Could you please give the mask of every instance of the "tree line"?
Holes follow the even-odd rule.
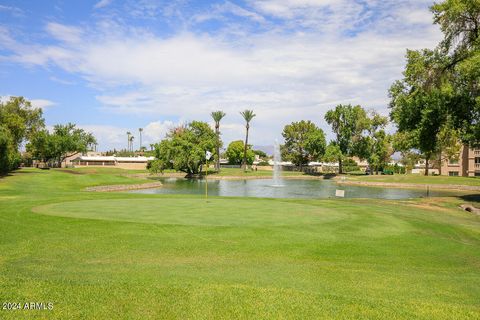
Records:
[[[23,162],[31,161],[32,158],[37,159],[52,166],[60,166],[67,156],[73,153],[86,151],[88,147],[94,145],[96,141],[92,134],[86,132],[75,125],[70,123],[63,125],[59,124],[54,126],[51,133],[46,128],[41,108],[36,108],[31,105],[31,102],[22,97],[11,97],[6,101],[0,103],[0,174],[5,174],[17,168]],[[22,154],[20,151],[22,147],[27,151]]]
[[[149,164],[149,169],[154,172],[162,172],[166,169],[173,169],[177,171],[185,172],[189,177],[200,173],[202,166],[206,164],[208,160],[205,153],[212,153],[216,171],[220,171],[220,149],[223,143],[220,137],[220,122],[227,115],[222,111],[213,111],[211,116],[215,124],[215,130],[214,132],[207,122],[193,121],[187,124],[172,129],[167,134],[164,140],[154,145],[156,159]],[[245,170],[251,159],[251,154],[248,143],[250,123],[256,115],[252,110],[246,109],[240,113],[245,121],[245,141],[241,147],[243,151],[241,163]]]
[[[402,79],[395,81],[389,89],[389,119],[374,112],[367,112],[364,107],[340,104],[326,113],[324,119],[334,132],[334,139],[327,144],[323,130],[308,120],[294,122],[284,127],[282,134],[285,140],[282,150],[283,158],[301,167],[312,161],[339,162],[339,173],[343,172],[344,162],[354,156],[367,161],[371,169],[378,172],[389,160],[393,152],[397,151],[401,153],[403,163],[411,165],[421,157],[426,160],[426,176],[431,161],[436,161],[441,169],[441,162],[458,156],[462,144],[477,147],[480,140],[480,39],[480,0],[445,0],[431,6],[435,25],[439,25],[444,37],[434,49],[407,50],[405,66]],[[21,161],[20,148],[23,143],[27,151],[36,158],[54,165],[60,165],[69,154],[85,151],[96,142],[94,136],[71,124],[53,126],[53,132],[46,131],[41,109],[32,107],[29,101],[21,97],[14,97],[0,104],[0,172],[5,173],[17,167]],[[205,151],[212,152],[216,170],[220,169],[220,149],[223,144],[220,137],[220,122],[225,116],[224,111],[214,111],[211,115],[215,123],[215,131],[205,122],[193,121],[186,125],[172,129],[163,140],[154,145],[156,160],[149,165],[152,171],[174,169],[192,175],[197,174],[206,162]],[[237,163],[241,154],[241,164],[244,169],[253,161],[254,153],[249,142],[250,123],[256,115],[251,109],[240,112],[245,121],[245,139],[236,141],[227,150],[227,155]],[[396,126],[397,132],[391,136],[385,131],[389,120]],[[134,137],[127,132],[128,141],[131,151]],[[140,139],[143,129],[139,129]]]
[[[411,166],[422,157],[426,160],[426,176],[432,160],[441,168],[442,161],[458,157],[461,145],[477,146],[480,140],[480,44],[479,40],[480,24],[480,2],[476,0],[446,0],[431,6],[435,25],[439,25],[444,37],[435,49],[407,50],[405,67],[402,79],[395,81],[389,89],[390,107],[389,119],[374,112],[368,112],[359,105],[339,105],[325,113],[325,120],[330,126],[336,138],[327,145],[324,132],[309,120],[293,122],[285,127],[282,133],[286,143],[282,146],[282,157],[301,167],[312,161],[338,162],[340,174],[345,161],[354,156],[367,161],[372,170],[377,172],[383,168],[395,151],[400,152],[403,165]],[[205,163],[205,150],[215,153],[216,169],[219,170],[219,150],[222,144],[220,139],[219,124],[225,113],[219,111],[212,114],[215,124],[215,132],[209,131],[207,123],[193,122],[186,126],[172,130],[164,141],[156,146],[158,160],[154,170],[172,168],[192,174],[198,173],[201,165]],[[234,141],[227,150],[227,157],[238,159],[238,149],[243,147],[242,166],[245,167],[254,154],[249,151],[248,139],[249,123],[255,115],[251,113],[242,114],[246,121],[246,142]],[[390,119],[398,131],[392,135],[385,132]]]
[[[457,141],[475,148],[480,140],[480,43],[479,39],[480,27],[480,0],[446,0],[435,4],[431,8],[435,24],[439,25],[444,37],[435,48],[419,50],[407,50],[407,61],[402,78],[394,83],[389,90],[390,102],[390,116],[398,130],[396,142],[397,149],[406,154],[411,153],[411,149],[420,150],[426,161],[426,174],[428,174],[428,164],[432,159],[441,160],[455,156],[459,151]]]

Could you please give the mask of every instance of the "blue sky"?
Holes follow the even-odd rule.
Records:
[[[73,122],[95,134],[102,150],[125,147],[126,131],[136,132],[139,127],[144,128],[144,144],[158,142],[170,127],[192,120],[210,121],[209,112],[220,109],[228,113],[222,124],[223,140],[227,142],[243,138],[244,128],[239,111],[252,108],[257,115],[252,124],[251,140],[254,145],[271,145],[275,138],[281,138],[282,127],[292,121],[311,119],[331,137],[331,132],[323,120],[324,112],[340,103],[358,104],[388,114],[388,86],[401,76],[406,48],[416,49],[435,46],[441,37],[428,9],[432,1],[416,0],[328,0],[158,1],[143,0],[131,1],[102,0],[92,1],[0,1],[0,96],[23,95],[44,109],[47,124]]]

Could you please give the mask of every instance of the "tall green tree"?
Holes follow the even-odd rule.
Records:
[[[325,121],[331,126],[335,136],[335,144],[339,149],[341,153],[337,160],[339,164],[339,173],[343,173],[343,169],[342,162],[345,156],[355,156],[356,144],[360,139],[362,134],[368,127],[368,120],[366,112],[361,106],[343,105],[339,104],[334,109],[330,110],[325,114]]]
[[[335,141],[330,141],[325,150],[325,153],[322,159],[324,162],[333,163],[338,162],[338,163],[342,162],[343,163],[346,159],[342,153],[339,146],[337,145]]]
[[[404,132],[396,132],[392,137],[392,147],[394,152],[400,152],[400,162],[405,168],[405,174],[406,174],[413,169],[415,165],[421,158],[421,154],[416,150],[412,147],[417,144],[414,140],[417,138],[409,132],[402,131]]]
[[[225,153],[225,155],[231,165],[238,165],[242,164],[243,160],[244,149],[244,142],[241,140],[236,140],[238,141],[233,141],[229,144]],[[247,146],[247,164],[249,165],[253,164],[253,163],[255,159],[255,153],[251,150],[251,146]]]
[[[247,153],[248,141],[250,124],[251,120],[256,116],[253,111],[254,110],[245,110],[241,112],[240,112],[246,123],[246,134],[244,146],[244,152],[242,166],[245,171],[247,168]]]
[[[206,151],[214,152],[217,142],[217,138],[215,133],[207,123],[197,121],[193,121],[185,126],[181,126],[173,129],[167,134],[166,138],[159,143],[155,145],[155,155],[156,159],[150,165],[151,172],[162,172],[166,169],[172,169],[186,173],[188,177],[190,177],[200,173],[200,166],[206,163],[205,157]]]
[[[3,175],[16,168],[17,162],[19,158],[19,152],[15,149],[12,137],[9,131],[4,127],[0,125],[0,175]]]
[[[29,101],[22,97],[10,97],[10,99],[0,103],[0,173],[3,174],[18,167],[20,156],[19,149],[22,144],[32,139],[38,131],[44,129],[44,120],[42,116],[42,110],[39,108],[34,108]]]
[[[215,155],[215,169],[218,173],[220,170],[220,149],[222,142],[221,144],[220,133],[220,121],[224,118],[226,114],[222,111],[215,111],[211,113],[211,116],[215,123],[215,132],[217,136],[217,143]]]
[[[54,166],[60,167],[65,159],[80,152],[87,152],[89,145],[95,144],[96,140],[92,133],[87,132],[71,123],[64,125],[55,125],[53,129],[53,133],[50,133],[46,130],[39,131],[27,146],[27,150],[35,157]]]
[[[396,124],[399,132],[408,132],[414,143],[413,147],[421,151],[425,157],[426,166],[425,175],[429,173],[430,161],[437,151],[438,147],[438,137],[440,130],[446,123],[449,118],[451,101],[454,100],[454,93],[447,76],[435,76],[432,80],[432,74],[446,63],[445,58],[436,51],[426,49],[421,51],[407,50],[407,63],[403,73],[404,78],[394,83],[389,90],[391,99],[390,106],[391,110],[390,114],[391,118]]]
[[[388,163],[393,152],[391,145],[391,136],[385,132],[385,128],[388,123],[388,118],[380,115],[376,112],[372,112],[371,116],[367,118],[367,124],[366,129],[355,146],[355,154],[361,159],[367,160],[370,169],[374,171],[378,174],[379,170],[383,168]]]
[[[459,146],[455,142],[455,135],[464,142],[476,145],[480,140],[480,43],[479,39],[480,27],[480,2],[476,0],[445,0],[434,4],[431,8],[434,16],[434,23],[438,24],[444,35],[443,39],[434,50],[407,51],[407,61],[403,79],[394,83],[390,89],[391,103],[391,118],[397,125],[400,133],[408,134],[414,143],[412,147],[419,150],[425,156],[427,167],[425,174],[428,174],[428,164],[432,158],[439,158],[441,164],[443,154],[447,154]]]
[[[292,161],[292,163],[301,168],[305,165],[308,165],[309,161],[319,160],[325,153],[326,144],[325,135],[322,129],[318,128],[315,124],[310,121],[303,120],[298,122],[293,122],[290,124],[285,126],[282,135],[284,137],[285,141],[282,158],[286,160]]]
[[[448,105],[450,120],[452,120],[453,128],[459,130],[460,136],[463,141],[472,144],[477,144],[480,139],[480,42],[479,38],[480,32],[480,2],[476,0],[446,0],[434,4],[431,8],[434,15],[434,22],[439,25],[444,35],[443,39],[437,48],[449,61],[437,72],[432,74],[437,77],[441,76],[448,79],[452,87],[453,97]]]
[[[18,149],[21,143],[31,138],[39,130],[43,129],[45,125],[41,109],[32,107],[31,102],[22,97],[12,97],[7,101],[0,104],[0,125],[9,131],[12,138],[15,149]]]
[[[442,173],[442,164],[447,161],[451,161],[453,160],[458,161],[460,156],[460,152],[462,145],[460,138],[459,130],[453,128],[451,122],[447,121],[447,122],[440,130],[437,136],[437,165],[440,176]]]

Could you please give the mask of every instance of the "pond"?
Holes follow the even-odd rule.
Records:
[[[427,196],[427,190],[425,189],[409,189],[374,187],[355,186],[339,185],[334,181],[330,180],[282,180],[282,186],[275,186],[273,179],[253,179],[249,180],[208,180],[208,192],[209,196],[229,196],[252,197],[283,198],[330,198],[335,197],[336,190],[345,190],[345,198],[364,198],[397,199],[417,198]],[[160,188],[129,191],[134,193],[155,194],[205,194],[205,180],[173,178],[161,178],[160,180],[164,185]],[[452,196],[456,193],[448,191],[428,190],[428,196],[433,197]]]

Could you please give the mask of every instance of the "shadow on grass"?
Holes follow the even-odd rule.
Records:
[[[7,177],[11,176],[13,175],[8,173],[6,174],[0,174],[0,179],[3,179]]]
[[[21,169],[23,168],[20,168],[13,171],[9,172],[5,174],[1,174],[0,172],[0,179],[13,176],[15,173],[15,175],[22,174],[30,174],[37,173],[34,171],[26,171]]]

